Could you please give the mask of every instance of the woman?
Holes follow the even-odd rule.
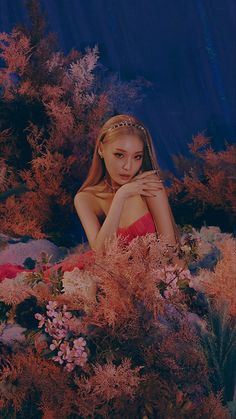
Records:
[[[165,236],[171,245],[175,246],[179,241],[179,233],[172,214],[165,189],[159,176],[159,169],[151,137],[148,131],[137,118],[127,115],[118,115],[110,118],[102,127],[96,142],[92,163],[87,178],[78,191],[74,199],[75,207],[86,234],[91,250],[85,253],[69,257],[47,271],[44,276],[49,277],[51,273],[60,267],[64,271],[70,271],[76,267],[83,269],[85,261],[93,263],[95,251],[103,251],[106,245],[116,234],[125,236],[128,242],[138,235],[144,235],[148,233],[155,233]],[[26,271],[23,267],[12,265],[4,268],[12,278],[19,272]],[[183,265],[182,261],[176,259],[176,263]],[[0,272],[5,273],[2,265]]]
[[[103,126],[97,138],[91,167],[87,178],[76,195],[74,201],[77,212],[86,233],[91,248],[95,250],[101,250],[107,240],[122,229],[126,228],[145,216],[153,221],[157,234],[165,235],[171,244],[175,245],[179,240],[179,234],[170,209],[166,192],[159,175],[159,170],[151,137],[147,129],[134,117],[126,115],[118,115],[109,119]]]

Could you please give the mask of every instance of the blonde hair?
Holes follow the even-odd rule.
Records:
[[[100,143],[104,143],[111,142],[121,135],[134,135],[140,138],[144,145],[144,149],[141,170],[144,171],[155,169],[160,172],[160,168],[157,159],[152,139],[148,130],[136,117],[123,114],[119,114],[108,119],[103,125],[100,130],[97,138],[95,144],[94,152],[91,165],[86,179],[76,193],[80,192],[87,188],[97,185],[106,175],[106,168],[103,159],[99,156],[98,151]],[[169,207],[170,214],[172,221],[177,243],[180,243],[180,234],[174,219],[171,208]],[[119,126],[118,128],[112,128],[115,124],[119,124],[123,121],[128,121],[132,124],[139,125],[143,128],[141,129],[136,126],[130,125]]]

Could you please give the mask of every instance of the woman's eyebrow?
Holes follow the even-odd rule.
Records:
[[[114,149],[117,150],[121,151],[126,152],[126,150],[119,148]],[[138,151],[133,154],[139,153],[143,153],[143,150],[139,151]]]

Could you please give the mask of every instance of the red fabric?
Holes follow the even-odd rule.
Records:
[[[134,222],[125,228],[118,228],[117,232],[118,236],[123,235],[126,239],[126,243],[128,243],[137,236],[142,236],[148,233],[155,233],[155,225],[152,218],[151,214],[148,212],[142,216]],[[83,270],[87,263],[93,263],[95,256],[95,251],[90,250],[82,254],[76,255],[72,255],[67,258],[61,262],[48,269],[44,273],[46,281],[49,278],[51,273],[55,271],[61,267],[63,272],[68,271],[72,271],[76,267]],[[29,272],[34,270],[27,270],[22,266],[10,264],[0,265],[0,281],[6,278],[13,278],[20,272]]]
[[[121,236],[127,237],[127,242],[131,242],[130,241],[137,236],[142,236],[148,233],[155,233],[155,225],[152,216],[150,212],[147,212],[142,216],[134,222],[127,227],[125,228],[118,228],[118,232],[117,230],[118,235],[123,235]]]
[[[7,278],[12,279],[10,278],[15,278],[16,275],[21,272],[29,272],[32,270],[28,270],[24,267],[20,265],[16,265],[8,263],[6,264],[0,265],[0,283],[3,279]]]
[[[61,267],[63,272],[69,272],[73,270],[76,267],[82,270],[84,269],[86,263],[93,263],[94,259],[94,254],[96,253],[92,250],[90,250],[86,252],[81,254],[75,255],[70,256],[61,262],[53,266],[45,271],[44,274],[45,279],[48,280],[53,272],[56,272]]]

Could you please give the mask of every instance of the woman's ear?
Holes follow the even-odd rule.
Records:
[[[103,153],[101,149],[101,146],[98,146],[97,151],[97,152],[102,159],[102,157]]]
[[[97,150],[97,152],[99,155],[102,154],[100,147],[98,147]]]
[[[99,154],[103,154],[103,144],[100,142],[98,146],[98,150],[97,148]]]

